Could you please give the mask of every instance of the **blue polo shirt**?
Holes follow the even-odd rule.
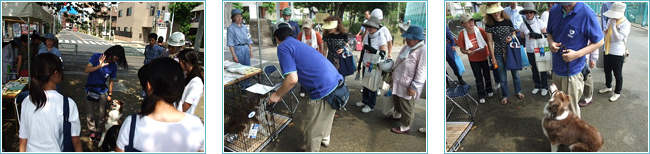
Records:
[[[41,48],[38,52],[39,55],[43,53],[52,53],[56,55],[60,58],[61,58],[61,54],[59,49],[55,47],[51,47],[53,48],[49,51],[48,52],[47,47],[43,48]]]
[[[300,33],[300,26],[299,26],[297,21],[291,21],[291,20],[287,23],[289,23],[292,29],[293,35],[291,35],[295,38],[297,38],[297,34]]]
[[[587,5],[581,2],[577,2],[574,8],[571,12],[565,13],[563,7],[560,5],[553,6],[549,12],[549,19],[547,27],[547,32],[552,35],[555,42],[564,44],[569,49],[576,51],[581,49],[587,46],[589,41],[594,42],[599,42],[604,38],[596,15],[594,11],[590,9]],[[567,71],[567,65],[562,58],[562,52],[557,52],[553,54],[553,72],[560,76],[572,76],[581,72],[585,64],[585,56],[583,56],[570,62]]]
[[[148,44],[148,45],[145,46],[145,51],[144,53],[145,59],[143,63],[146,64],[153,60],[153,59],[157,58],[164,52],[163,48],[159,46],[156,44],[153,45],[155,46],[152,46]]]
[[[88,74],[87,81],[86,85],[97,85],[106,84],[106,82],[109,76],[112,80],[116,79],[116,76],[117,70],[117,66],[113,61],[112,63],[97,70]],[[88,62],[94,66],[100,65],[99,64],[99,58],[104,54],[100,53],[94,53]],[[103,89],[96,87],[91,90],[93,91],[98,91],[102,94],[107,92],[109,90],[107,89]],[[85,88],[86,92],[87,91],[91,89]]]
[[[344,79],[335,68],[331,62],[330,62],[315,49],[307,44],[303,43],[292,37],[288,37],[277,47],[277,54],[283,76],[285,76],[291,73],[297,73],[299,82],[303,88],[309,92],[312,100],[317,100],[322,98],[332,92],[337,87],[339,80]]]

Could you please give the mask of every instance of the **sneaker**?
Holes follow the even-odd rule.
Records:
[[[379,90],[377,90],[377,95],[381,95],[381,91]]]
[[[360,92],[363,92],[363,89],[360,89]]]
[[[484,104],[486,102],[484,98],[482,98],[478,101],[482,104]]]
[[[613,102],[617,100],[620,96],[620,94],[613,94],[610,98],[609,100]]]
[[[598,91],[598,92],[602,94],[605,93],[611,92],[612,90],[612,88],[605,88]]]
[[[494,94],[495,93],[492,92],[488,93],[488,97],[492,97]]]
[[[368,113],[374,110],[375,109],[373,109],[366,105],[362,110],[363,113]]]
[[[300,95],[299,93],[300,97],[304,97],[305,95],[305,93],[300,93]]]
[[[495,86],[496,84],[495,89],[496,90],[500,89],[501,86],[500,83],[496,83]]]
[[[422,133],[426,133],[426,128],[420,128],[419,127],[418,132]]]
[[[544,96],[546,96],[548,94],[548,90],[546,89],[542,89],[541,91],[541,95]]]
[[[536,94],[541,90],[539,88],[534,88],[532,91],[533,96],[534,95]]]
[[[365,105],[365,103],[364,103],[360,101],[361,102],[356,102],[356,106],[361,107]]]

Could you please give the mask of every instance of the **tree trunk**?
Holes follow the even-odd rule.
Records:
[[[339,2],[337,2],[336,9],[335,8],[336,12],[335,15],[341,19],[343,20],[343,16],[345,9],[347,5],[347,3]]]

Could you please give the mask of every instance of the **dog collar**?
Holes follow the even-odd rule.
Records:
[[[569,113],[570,112],[566,111],[567,110],[569,109],[566,109],[565,112],[559,116],[558,116],[554,119],[559,120],[563,120],[567,118],[569,114]]]

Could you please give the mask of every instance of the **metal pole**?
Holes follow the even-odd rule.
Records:
[[[256,5],[258,15],[257,22],[257,28],[258,34],[257,32],[258,38],[258,42],[259,60],[260,69],[262,69],[262,55],[261,46],[262,48],[261,41],[262,43],[261,37],[260,24],[260,20],[261,12],[260,14],[259,4],[263,2],[257,2]]]
[[[173,30],[174,16],[176,14],[172,13],[172,16],[170,20],[171,20],[169,32],[169,33],[168,37],[169,36],[172,34]]]
[[[31,53],[32,55],[31,48],[31,38],[29,38],[28,41],[28,46],[27,44],[28,50],[28,55],[27,53],[28,59],[28,77],[31,77]],[[29,31],[31,20],[30,22],[30,17],[28,17],[27,26],[28,26],[28,30],[27,35],[29,35]],[[28,82],[28,86],[31,86],[31,82]]]

